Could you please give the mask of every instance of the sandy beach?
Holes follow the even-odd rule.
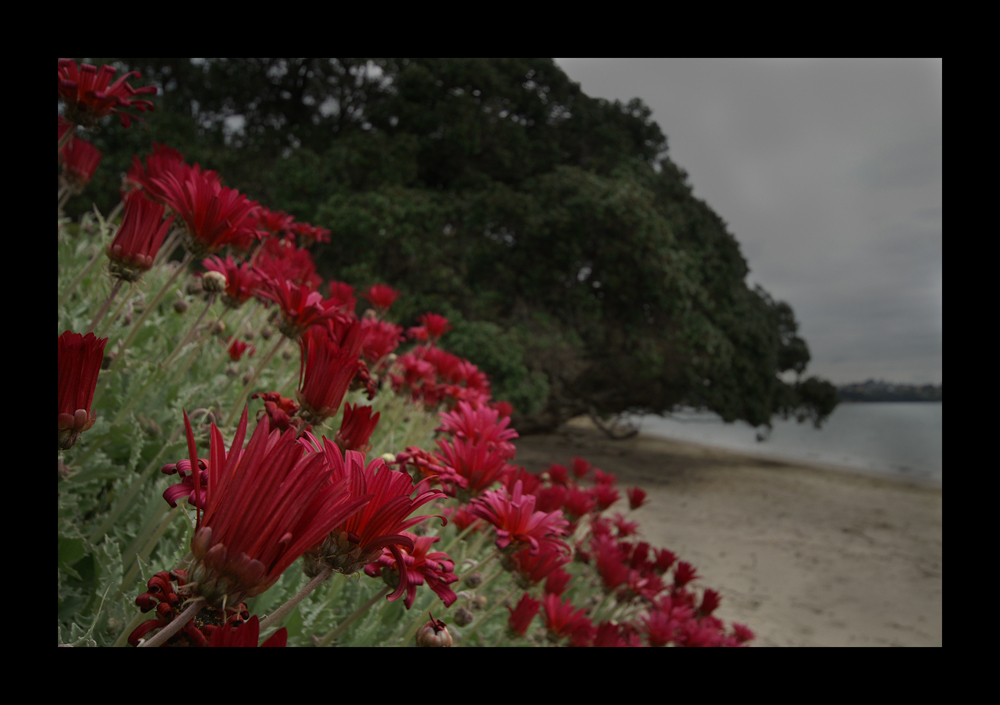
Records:
[[[695,566],[702,579],[694,584],[717,589],[723,597],[717,617],[747,624],[757,635],[754,646],[942,646],[942,486],[923,484],[743,454],[643,435],[613,442],[584,418],[572,421],[556,433],[518,438],[515,462],[536,473],[553,462],[567,464],[576,455],[617,476],[621,490],[637,484],[649,494],[649,502],[628,517],[639,522],[643,538],[655,546],[668,548]],[[622,499],[610,510],[628,513],[627,500]]]

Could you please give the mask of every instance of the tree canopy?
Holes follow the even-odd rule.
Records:
[[[682,404],[712,409],[726,419],[769,425],[774,414],[822,422],[836,406],[836,388],[814,377],[803,379],[810,356],[790,306],[747,284],[747,264],[725,222],[703,201],[694,197],[686,173],[668,157],[667,140],[640,98],[624,103],[588,97],[549,59],[122,59],[89,59],[141,71],[145,82],[162,88],[146,129],[103,131],[93,139],[107,163],[88,193],[105,212],[116,204],[118,181],[134,154],[146,154],[154,141],[173,147],[270,208],[333,230],[333,242],[313,248],[320,275],[362,287],[384,281],[404,293],[394,313],[406,324],[428,310],[442,313],[456,325],[443,344],[491,374],[494,397],[512,402],[518,431],[549,429],[579,413],[664,412]]]

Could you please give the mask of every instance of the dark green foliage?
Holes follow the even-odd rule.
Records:
[[[511,401],[519,412],[513,423],[521,431],[550,428],[578,413],[614,414],[627,410],[664,411],[683,403],[704,406],[729,419],[767,425],[774,414],[795,415],[819,423],[833,410],[827,382],[783,382],[782,372],[804,373],[810,356],[789,306],[746,284],[747,264],[732,233],[708,205],[693,196],[686,173],[667,156],[667,140],[641,100],[614,102],[587,97],[550,59],[270,59],[236,60],[123,59],[119,62],[164,88],[147,128],[103,131],[94,139],[109,164],[123,170],[133,153],[146,154],[153,139],[172,146],[270,208],[333,230],[333,243],[314,249],[320,274],[361,287],[384,281],[404,294],[391,312],[402,325],[413,325],[417,315],[432,310],[460,322],[446,343],[492,375],[495,397]],[[88,192],[104,210],[115,205],[114,179],[105,179]]]

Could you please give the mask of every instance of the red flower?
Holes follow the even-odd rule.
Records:
[[[433,341],[438,339],[445,333],[454,328],[446,318],[437,314],[428,312],[417,318],[418,320],[426,330],[429,338]]]
[[[104,356],[104,349],[108,339],[95,337],[93,333],[83,335],[66,330],[58,339],[58,441],[60,450],[66,450],[74,445],[82,432],[92,427],[96,419],[92,412],[92,401]]]
[[[689,562],[680,561],[675,569],[674,582],[676,587],[681,588],[699,577],[696,572],[696,570]]]
[[[291,229],[294,221],[294,216],[282,211],[273,211],[262,206],[256,214],[257,223],[264,229],[273,235],[279,235]]]
[[[631,510],[637,509],[647,503],[647,493],[639,487],[634,487],[627,490],[627,493]]]
[[[345,282],[331,281],[329,284],[330,298],[327,304],[341,309],[343,312],[353,316],[358,302],[354,296],[354,287]]]
[[[259,622],[258,615],[253,615],[250,620],[239,626],[221,625],[213,631],[207,643],[207,647],[258,647],[259,635]],[[282,627],[263,643],[259,647],[285,647],[287,643],[287,628]]]
[[[163,492],[163,498],[171,508],[176,507],[176,502],[187,495],[189,504],[202,510],[206,509],[204,503],[208,486],[208,462],[202,458],[198,460],[198,469],[197,477],[191,473],[191,460],[183,459],[176,462],[165,465],[161,468],[161,472],[168,475],[178,474],[181,479],[180,483],[173,485]],[[197,479],[201,491],[194,495],[194,483]]]
[[[114,239],[106,248],[106,253],[111,261],[110,270],[113,275],[124,281],[136,281],[146,271],[152,268],[153,262],[176,216],[172,215],[164,221],[164,206],[150,200],[140,191],[132,191],[125,196],[124,216]]]
[[[262,280],[260,276],[249,263],[237,264],[230,254],[223,260],[216,255],[203,260],[202,264],[208,270],[223,274],[226,278],[225,292],[221,299],[229,308],[238,308],[253,296],[254,292],[261,284]]]
[[[446,492],[451,496],[461,495],[462,500],[478,496],[501,478],[504,472],[514,469],[507,463],[508,457],[503,450],[493,447],[487,442],[476,442],[459,438],[454,438],[450,440],[438,439],[437,444],[440,450],[434,453],[441,465],[451,468],[457,476],[463,478],[464,482],[459,483],[458,487],[446,487]],[[459,488],[465,492],[459,493]]]
[[[399,564],[392,551],[384,548],[376,563],[369,564],[365,569],[366,574],[372,577],[382,576],[390,586],[399,587],[393,580],[401,582],[404,575],[406,579],[404,604],[407,610],[411,608],[415,600],[417,587],[426,583],[431,590],[440,598],[446,607],[450,607],[457,600],[457,596],[449,585],[460,579],[454,573],[454,563],[446,553],[438,551],[429,552],[430,547],[440,540],[439,537],[425,536],[419,537],[408,532],[402,532],[403,536],[409,537],[413,544],[413,548],[409,550],[401,545],[400,549],[402,553],[405,570],[400,571]],[[395,571],[390,575],[383,573],[386,568]]]
[[[445,497],[440,491],[430,490],[428,484],[422,483],[415,488],[409,474],[389,469],[381,458],[374,459],[366,467],[364,454],[354,451],[343,452],[327,439],[323,437],[323,445],[328,464],[332,469],[331,478],[336,482],[346,482],[353,496],[372,497],[363,510],[340,522],[328,532],[326,539],[314,542],[307,559],[307,569],[317,575],[323,564],[345,574],[350,574],[377,560],[384,547],[391,552],[401,567],[399,588],[387,599],[394,600],[400,597],[407,586],[406,563],[400,551],[400,546],[413,551],[413,540],[401,532],[423,521],[429,516],[410,517],[416,509],[433,500]]]
[[[61,151],[60,156],[63,166],[63,180],[73,194],[80,194],[92,178],[102,158],[102,153],[90,143],[76,136]]]
[[[132,166],[123,180],[122,189],[126,191],[141,188],[146,191],[148,197],[160,203],[165,203],[165,192],[155,183],[155,179],[162,179],[166,173],[174,173],[179,181],[183,182],[185,170],[193,168],[185,164],[183,155],[179,152],[162,144],[154,143],[152,154],[147,155],[144,166],[137,155],[133,156]],[[215,178],[216,172],[207,170],[206,175]],[[193,167],[200,170],[200,166]]]
[[[300,284],[296,284],[286,279],[280,281],[269,278],[264,278],[261,285],[255,292],[260,298],[277,303],[281,308],[283,321],[279,328],[286,337],[293,339],[299,338],[307,329],[328,320],[341,318],[345,315],[335,307],[327,308],[320,293]]]
[[[588,474],[592,467],[592,465],[586,460],[579,457],[573,457],[573,471],[576,478],[581,479]]]
[[[620,498],[620,493],[614,488],[613,484],[601,483],[592,488],[592,492],[598,506],[602,511],[608,508]]]
[[[556,511],[549,513],[534,511],[536,499],[533,495],[523,495],[521,482],[517,482],[512,496],[503,486],[498,490],[486,492],[483,497],[473,499],[469,509],[479,517],[493,524],[497,532],[496,546],[501,550],[511,546],[516,550],[528,545],[532,553],[537,553],[542,543],[550,543],[569,549],[559,537],[567,535],[568,522],[562,518],[562,511]]]
[[[132,98],[137,95],[158,93],[156,87],[151,86],[135,89],[126,82],[132,76],[141,77],[141,73],[134,71],[125,74],[112,84],[109,83],[117,70],[107,64],[98,69],[92,65],[82,64],[78,68],[76,62],[70,59],[58,59],[58,95],[64,102],[66,119],[73,123],[89,127],[95,125],[99,119],[113,113],[119,114],[123,128],[131,125],[131,116],[124,109],[135,108],[139,113],[154,109],[151,101]]]
[[[361,321],[364,335],[364,340],[362,348],[362,354],[366,361],[371,364],[373,370],[377,370],[380,364],[397,348],[404,338],[402,327],[383,320],[366,318]]]
[[[384,284],[374,284],[361,295],[383,316],[399,296],[399,292]]]
[[[440,412],[441,424],[435,431],[443,432],[478,443],[482,442],[498,449],[510,458],[515,455],[516,449],[510,441],[518,437],[517,431],[509,427],[510,417],[501,419],[498,410],[483,406],[474,409],[468,402],[459,401],[455,410],[451,412]]]
[[[295,285],[301,285],[312,291],[318,290],[323,280],[316,272],[314,260],[308,251],[298,248],[279,238],[268,237],[264,239],[262,247],[255,251],[253,262],[255,268],[264,279],[273,279],[278,282],[289,280]]]
[[[372,407],[366,406],[346,404],[340,430],[336,434],[334,441],[338,447],[344,451],[351,450],[366,452],[370,449],[369,439],[377,425],[380,417],[380,412],[371,415]]]
[[[559,568],[550,573],[546,579],[544,587],[544,593],[549,594],[562,595],[572,577],[572,575],[561,568]]]
[[[186,223],[188,236],[185,246],[197,255],[202,256],[213,253],[228,244],[234,243],[244,238],[262,234],[255,230],[256,221],[251,217],[258,208],[257,202],[250,200],[235,189],[225,188],[214,174],[204,173],[196,166],[182,169],[180,174],[166,171],[161,178],[151,179],[163,193],[164,202]]]
[[[308,451],[297,440],[295,431],[271,431],[268,417],[261,417],[247,446],[243,449],[248,414],[245,408],[228,453],[219,430],[212,423],[210,454],[208,465],[209,480],[204,514],[196,510],[196,527],[191,543],[194,566],[190,573],[193,592],[205,598],[209,605],[232,604],[265,592],[298,557],[366,505],[372,496],[353,494],[346,479],[332,481],[326,453]],[[196,467],[198,461],[192,428],[185,412],[184,416],[191,467]],[[196,506],[202,491],[197,481],[193,491]]]
[[[342,345],[337,345],[323,326],[315,326],[302,333],[298,340],[301,352],[300,381],[296,396],[302,408],[299,414],[313,425],[336,414],[352,380],[357,372],[361,345],[361,331],[359,323],[355,320],[350,327]]]
[[[513,567],[516,572],[515,579],[520,587],[527,589],[536,585],[547,579],[551,573],[567,563],[570,559],[557,547],[551,544],[543,544],[539,551],[533,554],[527,549],[522,550],[512,556]]]
[[[538,613],[542,603],[534,599],[526,592],[519,601],[515,608],[507,607],[511,614],[508,623],[508,628],[513,635],[524,637],[531,622]]]
[[[567,636],[571,637],[575,631],[591,629],[591,622],[587,617],[584,609],[574,610],[572,604],[568,598],[564,603],[556,594],[546,594],[542,601],[544,609],[544,617],[546,628],[549,632],[548,637],[551,641],[559,641]]]
[[[291,231],[303,238],[302,246],[307,247],[316,242],[322,243],[326,243],[330,242],[331,230],[306,223],[301,223],[297,222],[292,224]]]
[[[280,396],[279,392],[267,392],[265,393],[254,393],[250,399],[261,397],[264,401],[264,412],[269,416],[272,427],[283,431],[293,428],[298,429],[304,425],[306,432],[312,428],[296,415],[299,409],[299,405],[294,400]],[[261,413],[258,412],[258,420]]]
[[[238,362],[242,357],[245,352],[249,349],[249,356],[253,356],[256,350],[254,345],[249,345],[243,341],[237,338],[232,338],[228,350],[231,360]]]

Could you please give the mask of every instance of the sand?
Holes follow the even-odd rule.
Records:
[[[715,615],[727,622],[744,622],[758,635],[753,646],[942,646],[942,485],[884,478],[842,468],[810,466],[793,461],[765,458],[644,435],[621,441],[611,441],[584,418],[574,420],[555,433],[518,438],[515,462],[536,473],[555,461],[567,466],[576,455],[617,476],[622,489],[638,484],[649,494],[648,504],[631,513],[624,498],[608,511],[620,511],[640,524],[642,537],[654,546],[667,548],[694,565],[701,577],[694,585],[719,590],[723,601]]]

